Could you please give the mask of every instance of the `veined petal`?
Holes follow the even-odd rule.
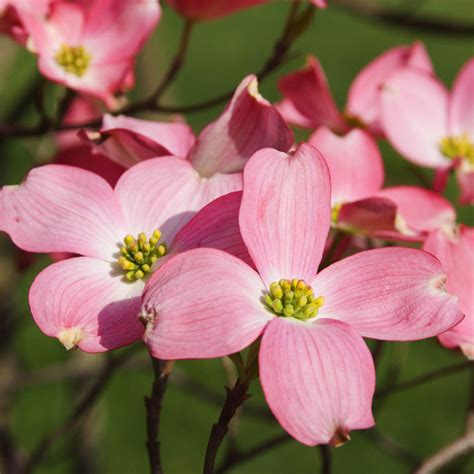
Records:
[[[349,439],[348,434],[350,430],[369,428],[375,424],[370,409],[375,386],[375,371],[371,355],[361,336],[347,324],[329,319],[319,319],[312,323],[304,323],[275,317],[264,331],[260,350],[259,363],[262,387],[267,401],[276,418],[286,431],[300,442],[310,446],[329,443],[335,445],[341,444]]]
[[[448,290],[459,297],[459,306],[466,318],[459,324],[439,336],[440,342],[447,348],[459,347],[469,359],[474,359],[474,256],[474,228],[461,225],[453,232],[447,232],[442,229],[431,232],[423,244],[423,249],[436,256],[440,261],[448,276],[447,285]]]
[[[320,309],[319,316],[345,321],[357,330],[364,337],[388,340],[415,340],[435,336],[445,331],[461,321],[463,316],[458,307],[457,298],[445,290],[446,275],[438,260],[428,253],[419,250],[393,247],[366,251],[354,255],[333,264],[322,271],[312,282],[315,294],[322,295],[325,299],[324,306]]]
[[[134,57],[152,33],[160,18],[161,10],[159,2],[152,0],[102,0],[98,2],[87,2],[85,6],[87,17],[84,27],[84,35],[97,61],[104,65],[125,58],[129,59]]]
[[[451,161],[443,156],[439,148],[440,142],[448,133],[447,115],[448,109],[448,92],[443,84],[430,75],[413,69],[405,68],[395,73],[384,83],[381,95],[381,114],[384,131],[390,142],[405,158],[419,165],[435,168],[449,166]]]
[[[474,57],[466,62],[458,74],[453,87],[449,108],[449,126],[451,135],[461,135],[467,133],[474,142],[474,108],[473,104],[474,90]]]
[[[380,114],[379,99],[381,87],[391,74],[400,68],[407,67],[413,67],[427,73],[432,73],[432,64],[424,46],[421,42],[417,42],[410,46],[399,46],[391,49],[385,52],[373,60],[359,72],[351,85],[348,96],[347,109],[349,115],[354,116],[370,127],[373,133],[380,134],[382,131],[380,120]]]
[[[194,213],[202,206],[197,202],[200,185],[200,178],[188,161],[177,157],[163,157],[142,161],[125,172],[116,185],[115,192],[121,204],[127,226],[127,232],[134,236],[141,232],[151,234],[155,229],[159,229],[163,234],[164,242],[170,243],[179,229],[190,220]]]
[[[245,78],[238,87],[230,103],[222,115],[214,122],[208,125],[199,136],[195,147],[191,150],[189,159],[202,177],[209,177],[217,173],[231,173],[240,172],[249,158],[258,150],[268,147],[287,152],[293,143],[293,134],[278,111],[266,100],[259,94],[257,78],[252,75]]]
[[[332,96],[323,70],[319,62],[314,56],[309,57],[307,66],[303,69],[290,74],[282,78],[279,82],[278,86],[285,100],[289,100],[297,111],[311,122],[312,128],[315,128],[321,125],[325,125],[333,130],[344,131],[347,127],[338,109]]]
[[[427,232],[445,226],[452,227],[456,220],[456,211],[450,202],[438,193],[422,188],[414,186],[396,186],[381,190],[377,195],[390,200],[396,204],[398,214],[410,229],[419,232]]]
[[[52,264],[37,276],[30,290],[29,298],[31,310],[36,323],[46,335],[57,338],[69,349],[77,346],[87,352],[102,352],[129,344],[139,339],[143,333],[143,326],[135,319],[140,307],[140,298],[144,285],[142,281],[131,283],[126,281],[110,263],[87,257],[77,257]]]
[[[331,205],[359,200],[374,195],[382,186],[384,178],[383,162],[375,140],[365,131],[355,128],[345,135],[337,135],[326,127],[319,127],[311,136],[308,142],[321,152],[328,166],[331,179]]]
[[[139,119],[122,116],[113,116],[105,114],[103,120],[102,128],[99,132],[91,131],[80,131],[80,137],[95,151],[128,168],[141,161],[154,157],[171,155],[185,158],[195,139],[193,132],[187,124],[178,122],[173,123],[159,122]]]
[[[321,259],[330,224],[330,185],[328,169],[320,153],[312,145],[301,144],[293,154],[286,154],[270,149],[261,150],[252,157],[244,171],[244,188],[240,216],[240,226],[242,235],[251,256],[263,280],[267,285],[282,278],[300,278],[308,281],[314,276]]]
[[[423,249],[438,258],[442,266],[448,277],[446,287],[448,291],[458,296],[460,310],[472,319],[474,315],[474,228],[461,225],[453,232],[446,231],[442,229],[437,230],[429,234],[423,245]]]
[[[124,224],[120,207],[111,187],[105,180],[93,173],[76,167],[61,165],[47,165],[30,171],[24,182],[17,186],[5,186],[0,191],[0,207],[2,218],[0,229],[8,233],[17,246],[30,252],[67,252],[111,260],[124,230]]]
[[[256,339],[272,316],[264,307],[261,301],[264,285],[257,273],[239,259],[219,250],[211,249],[195,249],[180,254],[172,258],[155,272],[145,288],[141,317],[148,322],[144,339],[154,357],[173,360],[178,359],[221,357],[242,350]]]
[[[213,248],[225,251],[241,259],[252,266],[252,262],[241,236],[239,224],[239,213],[242,197],[242,192],[234,192],[217,198],[203,208],[178,232],[171,246],[170,253],[178,253],[195,248]]]

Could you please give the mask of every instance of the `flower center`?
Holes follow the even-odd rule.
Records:
[[[466,159],[469,163],[474,165],[474,144],[470,140],[467,134],[465,134],[455,137],[446,137],[441,140],[439,144],[439,148],[442,154],[448,158],[452,159],[461,158]]]
[[[338,223],[338,222],[340,211],[342,207],[342,203],[340,203],[334,205],[331,210],[331,220],[334,225]]]
[[[124,272],[127,280],[132,281],[145,278],[145,276],[151,272],[153,264],[161,257],[165,255],[167,250],[164,243],[159,243],[161,236],[160,230],[155,230],[151,238],[147,239],[146,233],[140,233],[136,239],[131,235],[127,235],[123,241],[125,245],[120,248],[121,255],[118,259],[118,263]]]
[[[79,77],[82,77],[88,69],[91,58],[83,46],[70,46],[63,43],[55,56],[56,62],[67,72],[75,75]]]
[[[301,320],[307,320],[317,316],[320,307],[324,306],[324,296],[315,297],[311,286],[306,284],[305,280],[294,279],[290,280],[282,279],[280,281],[271,283],[269,291],[265,291],[263,302],[266,307],[275,314],[280,317],[290,317]]]

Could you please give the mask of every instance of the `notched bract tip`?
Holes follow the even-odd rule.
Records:
[[[77,348],[78,344],[83,340],[85,335],[82,329],[77,327],[68,328],[63,330],[58,334],[57,338],[64,346],[68,351]]]

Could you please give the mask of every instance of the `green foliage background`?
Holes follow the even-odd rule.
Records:
[[[473,53],[473,38],[403,29],[355,17],[334,5],[324,11],[318,11],[314,23],[293,49],[301,54],[260,85],[263,95],[271,100],[278,100],[276,81],[283,73],[302,66],[306,54],[316,54],[321,61],[338,104],[343,107],[349,85],[361,67],[389,47],[424,40],[439,77],[450,85],[460,67]],[[166,97],[166,103],[187,104],[215,96],[235,86],[246,74],[257,71],[270,52],[273,42],[281,30],[289,2],[275,2],[216,21],[197,25],[185,67]],[[453,440],[462,433],[469,394],[469,373],[465,371],[391,396],[375,405],[377,428],[421,459]],[[150,366],[140,369],[121,371],[113,379],[93,414],[96,427],[88,433],[92,446],[92,463],[100,473],[143,473],[148,469],[145,447],[144,395],[149,393],[152,379]],[[48,261],[44,256],[25,274],[18,273],[12,265],[13,246],[1,235],[2,274],[0,285],[5,288],[4,305],[18,329],[12,342],[7,328],[2,336],[3,355],[16,353],[24,370],[31,371],[80,358],[85,365],[97,365],[104,357],[65,352],[55,340],[45,337],[32,321],[27,302],[27,292],[32,279]],[[164,403],[161,437],[165,472],[172,474],[192,474],[200,471],[211,423],[217,419],[219,408],[194,393],[170,384]],[[76,384],[66,381],[26,385],[18,390],[10,415],[15,435],[28,452],[43,434],[61,423],[69,411],[72,402],[89,379]],[[384,348],[378,373],[378,385],[383,386],[398,377],[402,380],[464,360],[462,355],[445,350],[434,340],[413,343],[387,343]],[[182,21],[166,7],[161,23],[139,59],[137,87],[131,97],[142,97],[152,90],[175,51]],[[399,474],[409,472],[409,467],[374,445],[365,432],[352,432],[352,441],[343,447],[332,451],[335,473]],[[7,117],[37,74],[34,57],[5,38],[0,38],[0,116]],[[320,464],[319,451],[289,440],[275,449],[233,469],[232,473],[285,474],[318,472]],[[53,153],[49,140],[10,139],[1,141],[0,184],[18,183],[30,167],[48,161]],[[77,455],[80,445],[72,432],[64,436],[38,472],[56,474],[77,471]],[[418,14],[429,17],[474,20],[473,0],[419,0]],[[180,362],[177,367],[224,397],[225,376],[220,360]],[[243,410],[238,443],[242,450],[282,432],[278,424],[255,420]],[[387,169],[386,184],[418,183],[405,162],[386,144],[381,144]],[[220,113],[221,106],[207,111],[190,115],[186,118],[197,131]],[[474,461],[464,458],[446,472],[468,473],[474,470]],[[265,405],[258,382],[247,405],[256,407]],[[474,224],[472,207],[459,208],[459,221]],[[30,105],[20,110],[21,120],[32,121],[33,113]],[[457,187],[451,182],[447,193],[455,200]],[[397,7],[401,2],[385,1]]]

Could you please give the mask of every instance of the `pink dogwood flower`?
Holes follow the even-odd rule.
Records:
[[[384,178],[384,171],[382,158],[374,138],[362,129],[353,129],[345,134],[338,135],[322,125],[311,135],[309,142],[321,152],[329,168],[331,185],[332,226],[352,234],[360,234],[392,240],[413,241],[423,241],[429,232],[440,227],[452,227],[456,219],[456,213],[451,203],[438,194],[428,190],[413,186],[399,186],[382,189]]]
[[[452,230],[441,229],[433,231],[424,242],[423,249],[431,253],[439,259],[448,277],[447,286],[448,291],[458,296],[460,309],[465,315],[465,319],[454,327],[438,336],[441,343],[448,348],[460,348],[467,358],[474,359],[474,243],[474,228],[460,225]]]
[[[133,84],[133,70],[135,57],[152,32],[160,17],[160,6],[156,0],[101,0],[99,1],[78,2],[56,1],[50,4],[49,15],[42,17],[26,12],[20,14],[21,20],[30,35],[29,47],[39,55],[39,68],[41,73],[51,80],[88,95],[101,99],[110,107],[114,107],[116,102],[114,94],[122,92]]]
[[[348,439],[349,430],[371,427],[374,423],[370,407],[375,385],[375,372],[370,352],[361,337],[395,340],[412,340],[435,336],[462,320],[456,297],[445,291],[445,275],[438,260],[428,253],[418,250],[394,247],[363,252],[333,264],[316,275],[330,225],[330,183],[327,165],[317,150],[310,145],[302,144],[291,155],[267,148],[254,154],[245,167],[243,196],[239,217],[241,233],[257,271],[235,257],[216,249],[198,249],[182,253],[166,262],[152,277],[145,288],[141,316],[151,321],[143,338],[154,356],[168,360],[219,357],[238,352],[261,337],[259,360],[260,378],[267,402],[280,423],[294,438],[307,445],[324,443],[339,444]]]
[[[333,98],[321,65],[315,57],[309,57],[306,68],[290,74],[281,79],[279,83],[279,88],[283,95],[284,99],[279,108],[284,117],[292,124],[308,128],[316,128],[323,124],[337,132],[344,132],[355,126],[366,128],[375,135],[383,134],[380,121],[380,89],[385,80],[397,69],[412,68],[430,73],[432,69],[431,61],[422,43],[417,42],[410,46],[401,46],[390,49],[378,57],[363,68],[354,80],[349,91],[347,103],[344,112],[340,112]]]
[[[163,153],[166,149],[175,156],[176,165],[190,182],[196,184],[195,199],[200,200],[205,204],[219,196],[242,189],[242,169],[252,154],[258,150],[267,147],[272,147],[286,152],[293,144],[293,134],[277,110],[258,93],[258,82],[255,76],[251,75],[242,80],[228,106],[218,119],[210,124],[195,138],[188,126],[182,123],[166,124],[123,117],[105,117],[104,126],[108,128],[96,134],[92,133],[82,134],[83,139],[88,139],[94,149],[107,156],[124,167],[130,167],[135,163]],[[173,180],[173,175],[167,175],[169,180]]]
[[[401,155],[418,165],[436,169],[440,175],[447,175],[450,169],[456,169],[458,183],[461,191],[460,202],[466,204],[474,204],[474,109],[473,105],[474,89],[474,57],[464,65],[458,74],[450,94],[442,83],[434,77],[414,70],[406,70],[395,73],[385,82],[381,99],[382,116],[384,129],[389,140]]]
[[[142,336],[143,327],[136,319],[145,282],[158,265],[176,252],[204,245],[223,249],[245,258],[246,250],[239,233],[238,212],[241,198],[240,193],[233,193],[216,200],[196,214],[201,206],[194,198],[198,178],[190,183],[174,157],[163,157],[138,164],[123,174],[114,189],[102,178],[86,170],[64,165],[48,165],[32,170],[20,186],[4,186],[0,192],[0,230],[7,232],[18,247],[31,252],[68,252],[79,256],[52,264],[37,276],[30,290],[29,299],[32,314],[37,324],[46,335],[57,338],[69,349],[77,346],[88,352],[99,352],[119,347],[136,341]]]

